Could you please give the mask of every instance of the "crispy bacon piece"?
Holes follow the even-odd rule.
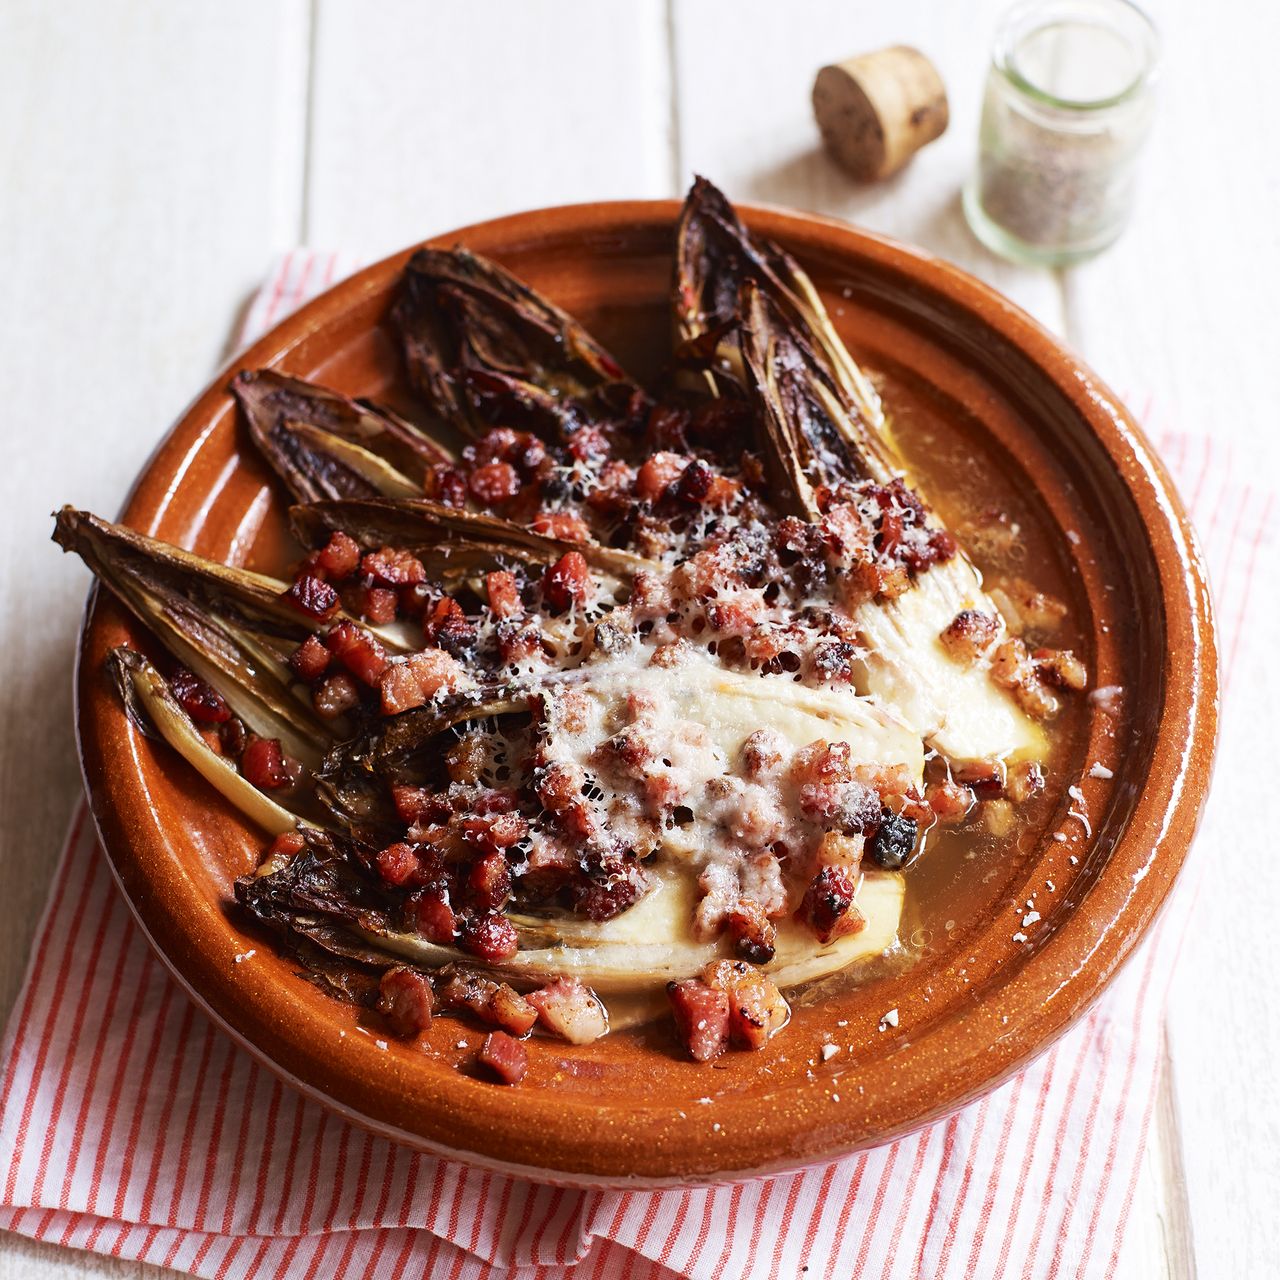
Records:
[[[413,895],[410,900],[411,918],[418,933],[429,941],[439,945],[452,945],[456,939],[458,931],[458,919],[451,906],[447,888],[441,887],[429,887]]]
[[[364,683],[371,686],[377,685],[387,665],[387,657],[380,643],[372,636],[350,622],[342,621],[332,628],[325,638],[325,643],[333,655],[354,675]]]
[[[586,1044],[597,1040],[609,1030],[607,1016],[602,1004],[591,990],[575,979],[561,977],[554,982],[529,994],[526,999],[537,1011],[539,1021],[551,1033],[573,1044]]]
[[[672,452],[659,452],[652,455],[640,468],[636,476],[634,488],[635,496],[642,502],[653,503],[662,497],[668,487],[678,479],[689,464],[688,458]]]
[[[375,625],[384,625],[393,621],[398,611],[399,597],[397,591],[384,587],[369,586],[360,588],[358,595],[359,603],[358,608],[362,617]]]
[[[278,790],[288,788],[298,780],[300,765],[283,753],[279,739],[250,736],[240,760],[242,774],[252,785],[262,790]]]
[[[409,552],[391,547],[386,546],[362,556],[361,571],[375,583],[385,587],[394,588],[417,585],[426,582],[426,571],[421,562]]]
[[[499,1082],[506,1085],[517,1085],[526,1075],[528,1064],[528,1051],[524,1044],[501,1031],[495,1031],[488,1034],[477,1056],[477,1061],[494,1074]]]
[[[821,942],[826,943],[846,934],[858,932],[866,926],[866,919],[854,903],[855,883],[841,867],[824,866],[816,874],[807,889],[797,916],[810,927]]]
[[[486,589],[489,606],[495,618],[503,619],[516,617],[523,613],[523,608],[516,579],[511,573],[504,571],[496,571],[486,574]]]
[[[480,504],[491,507],[502,505],[518,495],[521,488],[521,481],[514,467],[505,461],[494,461],[478,467],[472,472],[468,482],[471,493]]]
[[[337,610],[340,603],[338,594],[334,588],[321,578],[303,573],[284,594],[284,598],[300,612],[309,617],[322,620],[332,616]]]
[[[428,649],[384,666],[379,682],[382,710],[385,715],[393,715],[423,705],[441,691],[457,688],[466,678],[465,671],[455,658],[440,649]]]
[[[360,561],[360,551],[359,544],[343,531],[335,531],[325,546],[315,553],[314,560],[316,567],[328,578],[341,580],[350,576],[356,571]]]
[[[489,963],[497,963],[510,958],[518,950],[518,937],[514,926],[509,919],[499,914],[487,914],[463,921],[460,942],[462,949]]]
[[[353,679],[347,674],[340,672],[325,679],[313,692],[312,700],[317,712],[326,719],[334,719],[359,706],[360,698],[359,691]]]
[[[729,996],[724,990],[713,987],[698,979],[668,982],[667,993],[672,1007],[678,1039],[696,1062],[708,1062],[720,1056],[728,1046],[730,1014]]]
[[[316,634],[312,634],[296,649],[289,659],[290,665],[300,678],[308,682],[316,680],[327,670],[332,659],[332,654]]]
[[[975,794],[969,787],[950,779],[945,779],[929,784],[926,790],[926,801],[940,822],[947,824],[957,824],[963,821],[976,802]]]
[[[417,877],[419,870],[419,860],[412,846],[403,842],[397,842],[379,851],[374,861],[380,876],[386,883],[399,887],[406,885]]]
[[[774,958],[776,941],[775,927],[760,904],[750,899],[740,899],[725,917],[725,927],[734,944],[736,955],[754,964],[766,964]]]
[[[1039,679],[1058,688],[1082,691],[1087,685],[1087,671],[1083,662],[1070,650],[1037,649],[1031,656]]]
[[[950,655],[959,661],[970,664],[977,662],[997,638],[1001,629],[999,619],[993,615],[971,609],[960,611],[939,637]]]
[[[188,716],[198,725],[219,725],[231,720],[231,710],[221,695],[209,684],[184,667],[178,667],[168,681],[171,691]]]
[[[746,1049],[760,1049],[774,1035],[785,1026],[790,1016],[790,1008],[774,983],[758,969],[743,961],[720,960],[710,963],[703,972],[703,980],[708,986],[723,991],[728,998],[729,1012],[728,1030],[730,1042]]]
[[[542,581],[543,597],[548,606],[555,611],[562,612],[586,602],[590,592],[591,574],[586,561],[580,552],[570,551],[545,570]]]
[[[587,524],[577,513],[562,511],[539,513],[533,520],[532,527],[535,532],[565,541],[586,542],[591,540],[591,533]]]
[[[406,966],[397,966],[386,971],[380,980],[378,1007],[395,1035],[408,1039],[416,1036],[428,1028],[432,1019],[433,995],[431,983],[423,973]]]
[[[439,1008],[455,1011],[465,1009],[483,1021],[516,1035],[525,1035],[531,1030],[538,1016],[536,1007],[508,985],[465,970],[443,970],[437,982],[436,995]]]

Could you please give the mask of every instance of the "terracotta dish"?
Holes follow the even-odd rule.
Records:
[[[946,922],[913,968],[797,1001],[790,1028],[758,1053],[734,1053],[707,1067],[679,1058],[665,1025],[621,1032],[579,1049],[541,1038],[530,1042],[530,1073],[520,1088],[504,1089],[478,1079],[470,1067],[481,1036],[457,1020],[437,1019],[420,1045],[381,1040],[360,1025],[360,1012],[310,987],[234,907],[232,881],[255,868],[265,843],[177,754],[130,728],[102,666],[109,648],[126,642],[150,652],[155,643],[103,592],[91,600],[79,655],[78,724],[82,763],[96,821],[116,876],[144,931],[182,984],[222,1027],[282,1078],[361,1125],[433,1153],[569,1184],[678,1184],[730,1179],[793,1168],[894,1139],[952,1112],[1029,1062],[1087,1010],[1143,938],[1168,895],[1188,851],[1208,785],[1217,719],[1217,661],[1206,570],[1168,477],[1128,413],[1090,371],[1023,312],[966,274],[927,255],[828,219],[771,210],[743,210],[750,228],[779,240],[812,274],[844,338],[865,367],[885,371],[969,441],[1033,507],[1070,592],[1094,691],[1084,706],[1073,777],[1059,779],[1059,812],[1013,859],[984,869],[985,909]],[[355,394],[405,404],[407,391],[386,316],[408,250],[364,270],[289,317],[213,381],[168,435],[141,476],[121,518],[132,527],[228,562],[283,568],[284,499],[263,464],[244,444],[227,382],[237,369],[269,366]],[[577,316],[645,377],[670,349],[667,308],[676,202],[626,202],[556,208],[487,222],[438,239],[489,254]]]

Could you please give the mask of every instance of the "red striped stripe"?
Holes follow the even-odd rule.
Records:
[[[68,948],[62,956],[56,974],[53,991],[29,1080],[21,1111],[5,1188],[5,1202],[13,1201],[20,1161],[37,1093],[37,1085],[43,1073],[52,1042],[56,1016],[64,994],[71,968],[72,949]],[[81,888],[80,896],[75,905],[68,932],[73,938],[79,931],[88,902],[89,892],[102,860],[94,858],[88,870],[89,879]],[[26,1024],[19,1023],[18,1042],[25,1038]],[[56,927],[56,919],[51,919],[51,934]]]
[[[1082,1073],[1089,1058],[1100,1016],[1096,1007],[1086,1021],[1083,1032],[1079,1035],[1080,1045],[1069,1081],[1051,1151],[1050,1160],[1035,1226],[1032,1235],[1032,1250],[1026,1260],[1022,1280],[1031,1280],[1039,1244],[1043,1236],[1043,1228],[1057,1189],[1054,1181],[1069,1125],[1076,1119],[1074,1102]],[[1104,1048],[1099,1056],[1103,1064],[1097,1075],[1088,1114],[1091,1118],[1102,1095],[1102,1087],[1108,1055]],[[1084,1168],[1084,1155],[1087,1148],[1090,1118],[1078,1150],[1077,1170]]]
[[[203,1042],[189,1104],[177,1158],[176,1179],[170,1200],[169,1214],[165,1224],[171,1227],[179,1227],[178,1215],[190,1166],[190,1156],[196,1126],[199,1118],[197,1105],[202,1096],[204,1083],[215,1044],[222,1043],[221,1037],[217,1036],[210,1024],[202,1019]]]
[[[59,1209],[66,1209],[69,1204],[74,1177],[96,1095],[96,1087],[108,1040],[107,1029],[111,1024],[126,967],[132,951],[130,944],[132,939],[123,919],[115,918],[116,932],[119,944],[117,957],[112,973],[106,1000],[96,1027],[85,1035],[94,1046],[89,1058],[89,1068],[82,1090],[80,1103],[73,1129],[70,1146],[64,1159],[64,1175],[58,1203]],[[109,1132],[109,1125],[98,1124],[97,1129],[98,1150],[105,1146]],[[114,894],[109,894],[108,918],[113,917],[112,907],[117,906]],[[130,1029],[129,1038],[131,1042],[133,1022],[131,1018],[126,1024]],[[73,1056],[69,1053],[66,1060],[69,1065]],[[91,986],[86,981],[86,991]]]
[[[25,980],[25,989],[19,1009],[14,1035],[7,1054],[3,1083],[0,1087],[0,1115],[7,1114],[11,1092],[18,1078],[17,1064],[24,1046],[36,995],[41,986],[36,977],[44,972],[54,931],[54,924],[61,912],[74,858],[70,855],[79,841],[88,813],[87,805],[82,799],[74,817],[60,867],[55,876],[50,898],[37,933],[38,940]],[[22,1146],[20,1129],[10,1156],[6,1184],[6,1200],[12,1199],[15,1168]],[[33,1068],[31,1083],[35,1081],[37,1073]]]
[[[888,1150],[884,1168],[874,1194],[868,1219],[864,1227],[854,1272],[858,1277],[863,1274],[870,1251],[875,1230],[891,1181],[889,1176],[898,1156],[905,1144],[900,1143],[895,1145]]]
[[[968,1152],[948,1223],[937,1267],[938,1275],[945,1275],[951,1252],[957,1240],[961,1212],[967,1201],[967,1197],[973,1174],[975,1154],[982,1150],[980,1141],[991,1106],[992,1095],[987,1095],[979,1105],[973,1133],[968,1145]],[[1006,1098],[1006,1105],[1012,1106]]]
[[[995,1201],[1013,1126],[1017,1116],[1022,1090],[1027,1078],[1026,1072],[1017,1077],[1006,1099],[1006,1113],[985,1193],[964,1274],[975,1275],[975,1266],[983,1246]]]
[[[74,1053],[66,1052],[58,1074],[49,1121],[40,1153],[31,1195],[34,1203],[40,1202],[75,1060]],[[68,1046],[78,1043],[87,1017],[94,984],[81,968],[78,996],[67,1032]],[[86,955],[96,957],[102,955],[107,941],[107,930],[112,918],[116,899],[108,892],[102,891],[97,921]],[[73,966],[73,958],[82,954],[77,947],[68,949],[62,972],[68,976]],[[84,896],[87,903],[99,887],[96,878],[85,887]],[[52,1045],[57,1019],[52,1012],[47,1029],[48,1040]],[[123,955],[124,937],[117,934],[117,957]],[[100,864],[101,859],[95,859],[95,867]]]
[[[901,1206],[888,1243],[881,1280],[888,1280],[902,1240],[903,1227],[914,1204],[916,1189],[933,1136],[939,1130],[936,1126],[915,1138],[916,1154],[905,1191],[901,1195]]]
[[[920,1238],[920,1242],[914,1265],[914,1274],[920,1274],[925,1252],[930,1239],[940,1202],[943,1186],[951,1165],[957,1143],[957,1137],[960,1118],[957,1114],[947,1122],[944,1134],[943,1153],[931,1195],[925,1223]]]
[[[156,962],[150,948],[145,949],[135,989],[134,1000],[126,1020],[125,1040],[116,1061],[116,1067],[101,1127],[101,1136],[95,1156],[86,1203],[95,1213],[99,1213],[98,1204],[108,1152],[111,1148],[116,1119],[127,1078],[131,1077],[132,1054],[143,1005],[148,993]],[[122,930],[130,935],[130,941],[136,948],[137,942],[132,925],[126,922]],[[165,982],[163,1002],[166,1008],[172,985]],[[94,1242],[101,1227],[102,1218],[93,1228]],[[150,1063],[144,1065],[144,1079],[149,1077]],[[68,1196],[62,1201],[65,1207]],[[139,1091],[145,1093],[145,1086]]]

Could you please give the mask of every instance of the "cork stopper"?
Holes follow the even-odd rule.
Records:
[[[917,150],[944,133],[950,117],[945,87],[934,65],[918,50],[905,46],[892,46],[823,67],[815,79],[812,96],[814,113],[828,153],[853,177],[863,182],[885,178],[900,170]]]

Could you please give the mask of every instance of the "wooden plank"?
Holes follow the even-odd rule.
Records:
[[[665,17],[659,0],[610,7],[585,0],[530,0],[518,5],[425,5],[403,0],[371,6],[344,0],[320,0],[316,24],[306,228],[309,243],[375,256],[467,222],[532,207],[593,199],[662,196],[672,189]]]
[[[296,241],[300,209],[306,10],[301,1],[226,0],[215,8],[142,0],[129,4],[61,6],[13,0],[0,9],[0,243],[8,248],[0,307],[0,383],[5,389],[9,465],[0,470],[0,611],[4,624],[5,677],[0,688],[0,1006],[5,1019],[19,985],[56,853],[80,785],[72,736],[71,671],[77,625],[89,575],[49,544],[49,511],[67,500],[113,515],[154,443],[224,355],[230,329],[277,247]],[[158,1274],[148,1269],[6,1238],[0,1246],[0,1278]]]
[[[783,9],[768,0],[738,0],[730,18],[724,6],[677,2],[674,10],[682,183],[698,171],[720,185],[733,200],[783,203],[839,217],[923,247],[966,268],[997,287],[1054,330],[1061,328],[1061,293],[1055,272],[1011,266],[983,249],[969,232],[960,207],[960,192],[974,159],[982,89],[991,38],[1004,0],[945,6],[914,0],[908,3],[851,5],[840,0],[817,0]],[[935,62],[947,86],[952,119],[946,133],[916,156],[904,171],[884,183],[860,185],[840,171],[822,151],[809,100],[813,78],[821,65],[898,42],[917,46]]]

